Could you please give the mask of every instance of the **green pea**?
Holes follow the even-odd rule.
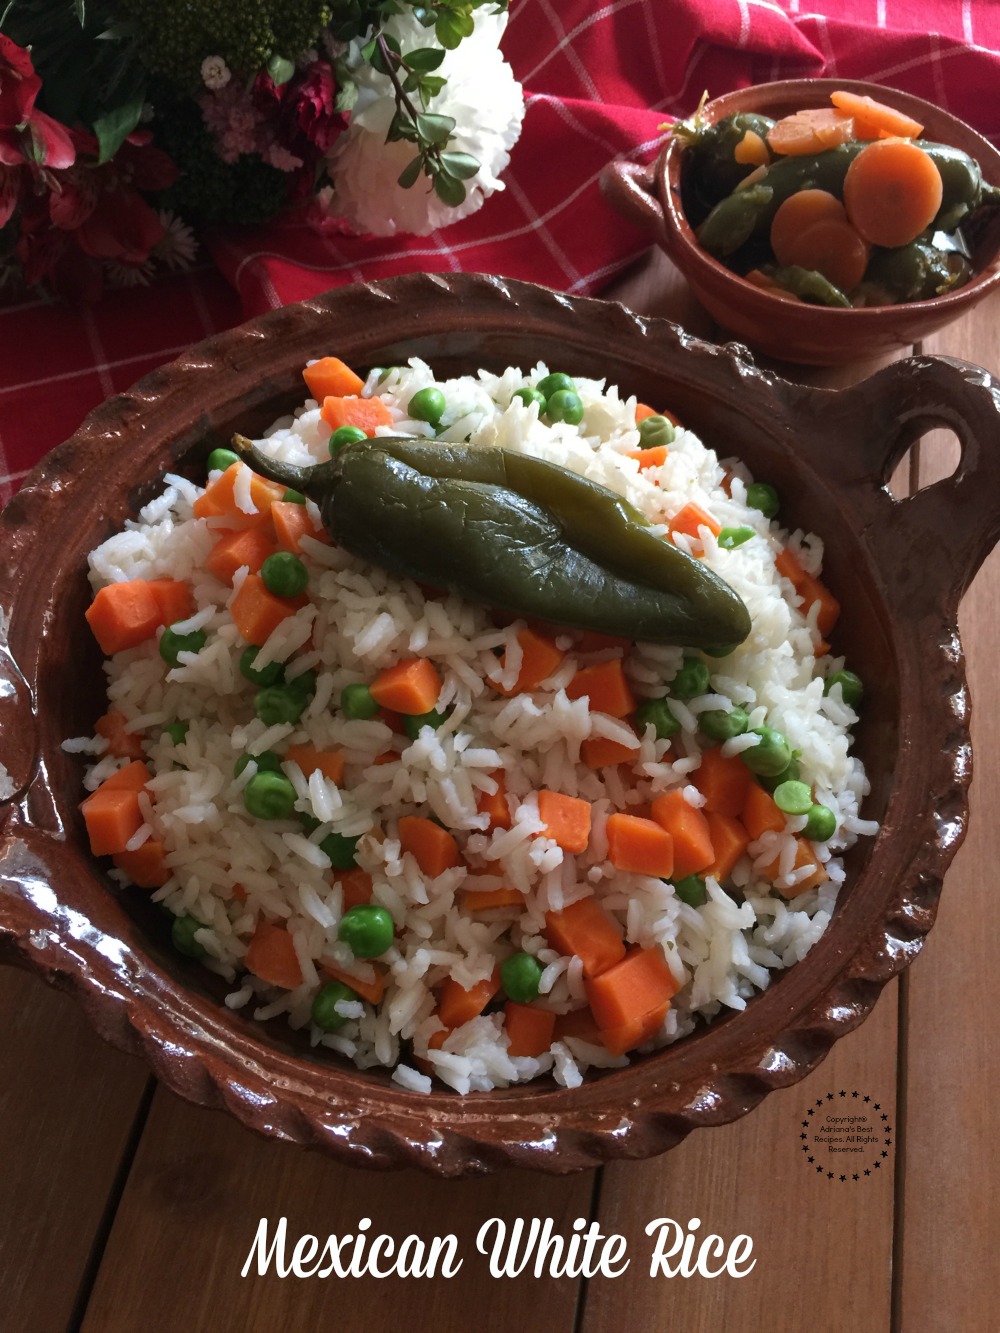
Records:
[[[287,489],[283,496],[283,501],[287,503],[293,503],[301,505],[306,505],[306,496],[299,491],[292,489]]]
[[[778,784],[773,793],[773,799],[780,810],[786,814],[795,816],[808,814],[813,805],[811,790],[807,784],[798,780],[785,780]]]
[[[766,483],[754,482],[747,487],[747,503],[749,507],[759,510],[769,519],[775,517],[780,507],[780,500],[777,492],[774,487]]]
[[[803,832],[805,837],[811,841],[826,841],[833,837],[837,826],[836,814],[829,808],[820,804],[813,804],[807,812],[807,821]]]
[[[208,456],[207,467],[209,472],[216,471],[224,472],[233,464],[239,462],[239,456],[234,452],[225,448],[214,448]]]
[[[417,715],[404,715],[402,723],[405,734],[412,740],[417,739],[421,730],[427,725],[436,731],[446,719],[446,715],[433,709],[426,713]]]
[[[362,904],[350,908],[341,919],[338,929],[338,938],[350,948],[355,956],[361,958],[374,958],[383,954],[391,947],[394,937],[394,924],[390,913],[384,908],[372,905]]]
[[[747,731],[749,723],[749,716],[743,708],[735,705],[731,711],[717,710],[708,710],[699,714],[698,721],[701,729],[707,737],[718,742],[724,742]]]
[[[380,706],[371,694],[369,687],[362,683],[354,683],[346,686],[342,692],[340,700],[340,709],[349,720],[367,720],[375,717],[380,710]]]
[[[643,448],[650,448],[673,443],[676,435],[675,427],[667,418],[661,415],[651,415],[643,420],[638,427],[640,443]]]
[[[335,1008],[339,1003],[359,1000],[357,993],[341,981],[331,981],[322,986],[314,998],[311,1009],[312,1022],[324,1032],[337,1032],[348,1020]]]
[[[281,820],[290,818],[293,814],[296,797],[295,789],[289,779],[279,772],[262,772],[258,771],[245,788],[243,794],[245,808],[253,817],[268,820]]]
[[[831,674],[824,683],[824,694],[829,695],[836,684],[840,685],[843,702],[849,707],[856,710],[863,698],[864,688],[861,679],[853,672],[846,670],[842,670]]]
[[[695,908],[703,906],[707,899],[707,892],[704,880],[696,874],[692,874],[674,882],[674,886],[677,896],[686,904]]]
[[[239,755],[234,765],[234,777],[239,777],[251,761],[255,762],[258,773],[265,772],[281,773],[281,757],[274,752],[268,750],[256,755],[246,754]]]
[[[171,940],[174,947],[185,956],[196,959],[203,959],[206,955],[206,951],[203,945],[195,938],[196,932],[206,928],[204,924],[190,915],[175,917],[171,927]]]
[[[432,386],[417,391],[410,399],[407,410],[409,415],[412,419],[426,422],[432,426],[437,427],[444,413],[446,406],[446,399],[441,390]]]
[[[704,693],[709,689],[710,673],[706,664],[699,659],[685,656],[681,667],[671,682],[671,693],[680,700],[688,700]]]
[[[273,661],[258,669],[254,665],[259,650],[257,646],[249,645],[241,655],[239,665],[240,672],[246,679],[261,687],[266,688],[280,683],[284,677],[284,668],[281,662]]]
[[[164,726],[164,734],[168,736],[174,745],[179,745],[185,740],[188,730],[188,724],[180,721],[175,721]]]
[[[775,775],[758,775],[761,785],[772,794],[781,783],[787,781],[797,781],[801,776],[801,766],[799,762],[800,755],[798,751],[793,751],[791,758],[787,766],[779,773]]]
[[[520,389],[514,392],[511,398],[520,400],[526,407],[531,405],[531,403],[537,403],[540,413],[545,410],[545,396],[537,389],[529,386]]]
[[[267,726],[298,722],[309,700],[300,692],[292,689],[287,685],[272,687],[258,691],[254,699],[254,709],[256,717]]]
[[[555,393],[561,391],[576,391],[576,386],[574,380],[566,374],[559,372],[547,374],[536,386],[537,391],[547,400]]]
[[[159,643],[159,652],[162,659],[172,667],[177,667],[179,663],[179,656],[180,652],[199,653],[208,639],[205,630],[198,630],[185,634],[179,634],[169,625],[162,633]]]
[[[582,421],[584,413],[582,401],[577,393],[571,390],[558,390],[546,399],[546,413],[551,422],[564,422],[571,425],[577,425]]]
[[[510,999],[519,1003],[529,1003],[538,997],[539,986],[544,969],[541,963],[529,953],[519,952],[508,957],[500,966],[501,983],[505,992]]]
[[[308,669],[295,676],[287,679],[284,683],[284,688],[296,695],[302,697],[307,703],[316,694],[317,678],[315,671]]]
[[[267,557],[261,565],[260,574],[266,589],[277,597],[294,597],[300,595],[308,585],[309,575],[304,563],[295,555],[286,551],[278,551]]]
[[[750,734],[758,734],[761,738],[759,744],[740,753],[744,763],[753,773],[765,776],[776,776],[787,768],[791,760],[791,750],[785,737],[779,732],[765,725],[753,729]]]
[[[367,433],[359,427],[346,425],[338,428],[331,434],[328,444],[328,449],[332,458],[346,445],[359,442],[368,438]]]
[[[636,723],[640,731],[650,724],[654,727],[657,739],[664,740],[669,739],[680,730],[680,724],[670,709],[666,698],[648,699],[639,704],[634,715]]]
[[[738,527],[724,527],[717,536],[718,545],[724,549],[730,550],[741,546],[755,535],[755,530],[749,526],[742,526]]]
[[[333,868],[341,870],[351,869],[357,864],[356,855],[356,849],[361,837],[349,837],[335,832],[330,834],[320,842],[319,846],[330,860]]]

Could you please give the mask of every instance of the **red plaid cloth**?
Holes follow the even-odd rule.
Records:
[[[142,289],[110,294],[94,311],[77,312],[29,301],[0,311],[0,505],[44,453],[73,431],[89,408],[203,337],[256,313],[354,280],[375,279],[409,271],[488,271],[579,293],[592,293],[646,249],[646,240],[609,212],[598,191],[598,177],[604,164],[619,153],[644,161],[655,152],[663,118],[690,114],[706,88],[713,97],[731,88],[787,77],[826,76],[867,79],[924,96],[956,114],[993,140],[1000,140],[1000,6],[993,0],[823,0],[802,14],[797,0],[513,0],[504,50],[527,95],[524,127],[505,178],[506,186],[480,212],[428,238],[384,240],[322,236],[299,223],[285,222],[211,238],[213,266]]]

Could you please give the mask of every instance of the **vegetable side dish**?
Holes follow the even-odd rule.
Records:
[[[930,299],[959,287],[972,276],[968,231],[978,211],[1000,203],[1000,187],[984,182],[978,162],[957,148],[922,140],[922,125],[882,102],[845,91],[831,93],[831,106],[798,111],[775,122],[760,114],[739,112],[709,126],[697,114],[671,131],[685,144],[684,206],[702,247],[753,284],[782,296],[842,309]]]

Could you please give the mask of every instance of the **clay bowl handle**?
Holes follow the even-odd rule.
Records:
[[[656,163],[644,166],[618,159],[608,164],[601,173],[600,184],[603,195],[610,205],[627,220],[650,235],[652,240],[662,245],[667,243],[667,228],[656,182]]]
[[[979,366],[946,357],[916,357],[892,363],[864,382],[836,393],[824,405],[815,400],[828,396],[814,390],[813,410],[835,406],[837,447],[818,451],[812,460],[818,471],[836,483],[840,494],[857,500],[857,512],[863,515],[863,537],[884,569],[893,569],[906,586],[911,612],[944,611],[950,620],[980,566],[1000,539],[1000,382]],[[889,477],[910,446],[932,428],[952,429],[961,446],[961,457],[954,474],[900,501],[888,491]],[[919,577],[907,577],[907,560],[912,574],[919,569]]]

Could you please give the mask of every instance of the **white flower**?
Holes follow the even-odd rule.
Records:
[[[352,112],[349,129],[339,136],[328,160],[328,169],[336,187],[336,208],[356,230],[382,236],[406,233],[425,235],[477,211],[489,195],[504,186],[498,178],[509,162],[510,152],[520,133],[524,112],[523,93],[498,47],[507,22],[507,14],[479,14],[475,18],[475,32],[447,55],[436,73],[447,79],[442,93],[427,108],[430,112],[453,117],[457,125],[447,150],[470,154],[480,162],[480,171],[465,183],[467,194],[462,204],[451,208],[439,199],[423,172],[410,190],[398,186],[397,178],[415,154],[413,145],[404,141],[385,144],[385,135],[396,109],[391,81],[365,64],[357,73],[358,99]],[[385,26],[388,33],[399,40],[404,51],[437,44],[432,34],[406,13]]]
[[[191,228],[172,212],[165,210],[158,212],[159,219],[165,229],[165,235],[151,252],[171,270],[183,270],[190,267],[197,252],[198,245]]]
[[[213,55],[205,58],[202,63],[200,71],[204,85],[211,90],[216,91],[224,87],[230,82],[231,73],[222,56]]]
[[[154,271],[154,264],[148,260],[141,264],[129,265],[122,264],[116,261],[107,261],[104,266],[107,279],[113,288],[132,288],[140,286],[148,286]]]

